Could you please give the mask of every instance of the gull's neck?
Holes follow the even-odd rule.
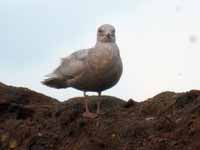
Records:
[[[116,45],[116,42],[103,42],[97,41],[95,47],[102,46],[107,46],[110,45],[108,46]]]

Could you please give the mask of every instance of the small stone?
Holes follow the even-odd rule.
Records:
[[[132,99],[127,100],[129,101],[123,106],[126,108],[128,108],[133,106],[137,103]]]
[[[41,134],[39,131],[38,136],[42,136],[42,132]]]
[[[9,137],[10,136],[6,133],[4,134],[2,134],[0,138],[0,141],[3,143],[7,141]]]
[[[178,118],[178,120],[177,118],[175,122],[178,123],[182,120],[182,118]]]
[[[11,140],[9,143],[9,148],[11,149],[15,149],[17,146],[17,141],[15,140]]]
[[[150,121],[155,119],[155,117],[149,117],[145,118],[146,121]]]
[[[2,143],[6,141],[8,139],[8,135],[6,134],[2,134],[0,140]]]
[[[113,133],[112,136],[112,138],[116,137],[116,134]]]

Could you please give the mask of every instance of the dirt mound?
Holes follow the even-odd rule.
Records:
[[[101,97],[102,101],[102,109],[105,113],[94,120],[82,118],[83,106],[83,102],[84,98],[80,97],[74,98],[64,102],[60,102],[55,99],[48,97],[25,88],[18,88],[5,85],[0,82],[0,150],[80,150],[165,150],[196,150],[200,149],[200,91],[194,90],[184,93],[165,92],[158,95],[143,102],[138,103],[131,99],[127,102],[114,97],[105,96]],[[88,98],[90,99],[90,107],[93,112],[96,108],[96,101],[100,98],[93,96]]]

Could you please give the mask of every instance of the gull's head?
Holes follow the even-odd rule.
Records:
[[[114,26],[107,24],[103,24],[105,25],[102,25],[98,28],[97,33],[97,40],[98,42],[107,43],[115,43],[116,39],[115,38],[115,30]]]

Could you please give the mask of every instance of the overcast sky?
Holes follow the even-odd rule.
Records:
[[[96,39],[96,28],[100,25],[106,23],[114,25],[117,31],[117,42],[120,49],[124,67],[122,78],[116,86],[104,92],[103,94],[115,96],[127,100],[131,98],[138,101],[144,100],[157,94],[163,91],[173,91],[180,92],[192,89],[200,89],[200,71],[199,67],[200,61],[200,0],[103,0],[99,1],[89,0],[76,0],[72,1],[66,0],[0,0],[0,81],[6,84],[27,87],[50,96],[63,100],[77,96],[82,96],[82,92],[72,89],[57,90],[46,87],[40,84],[40,81],[44,79],[44,75],[49,73],[60,63],[60,59],[79,49],[92,47],[95,43]]]

